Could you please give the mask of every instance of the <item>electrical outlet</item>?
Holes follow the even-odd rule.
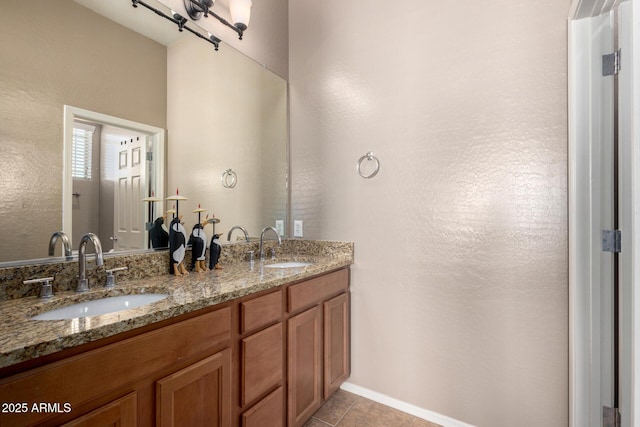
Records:
[[[294,237],[303,237],[303,221],[301,220],[295,220],[294,223]]]
[[[276,220],[275,223],[275,227],[277,231],[280,236],[284,236],[284,220]]]

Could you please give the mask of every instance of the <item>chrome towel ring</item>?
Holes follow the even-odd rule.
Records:
[[[222,175],[221,180],[223,187],[228,188],[233,188],[236,186],[237,180],[237,174],[231,169],[227,169]]]
[[[356,168],[357,171],[360,176],[366,179],[369,179],[377,175],[380,169],[380,163],[378,159],[373,155],[373,152],[368,152],[357,161]],[[364,175],[361,169],[363,160],[371,161],[375,162],[374,170],[369,175]]]

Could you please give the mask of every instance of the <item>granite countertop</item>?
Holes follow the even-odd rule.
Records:
[[[276,260],[255,261],[252,267],[248,260],[225,265],[223,269],[198,273],[194,272],[184,276],[163,275],[119,282],[114,289],[108,290],[96,286],[87,293],[79,294],[69,290],[58,292],[51,300],[41,300],[34,296],[0,302],[0,368],[12,365],[161,321],[261,291],[304,279],[347,266],[353,263],[352,246],[351,250],[325,255],[294,255],[280,254]],[[30,320],[32,316],[60,307],[83,301],[112,296],[155,292],[170,295],[166,299],[140,307],[103,315],[65,320],[42,321]],[[308,266],[282,269],[264,268],[264,265],[284,261],[304,261],[314,263]]]

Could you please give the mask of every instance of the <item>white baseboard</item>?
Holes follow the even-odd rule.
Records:
[[[346,382],[342,384],[341,389],[355,394],[396,409],[430,422],[438,424],[444,427],[476,427],[474,426],[432,411],[426,410],[390,397],[380,393]]]

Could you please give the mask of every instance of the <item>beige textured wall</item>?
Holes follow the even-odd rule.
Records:
[[[392,4],[378,0],[359,2],[297,0],[289,3],[292,183],[292,220],[304,219],[305,238],[354,240],[356,250],[352,278],[352,383],[437,413],[479,426],[496,427],[531,426],[565,426],[568,422],[568,335],[566,25],[569,2],[509,0],[438,2],[400,0]],[[371,149],[381,161],[381,173],[371,180],[360,179],[354,168],[356,160]]]
[[[0,214],[4,219],[1,226],[14,223],[10,232],[3,232],[0,241],[0,261],[47,256],[48,239],[53,232],[62,228],[63,108],[64,104],[166,128],[166,48],[123,27],[101,17],[69,0],[30,2],[13,1],[3,4],[3,23],[0,27],[0,118],[0,180],[3,192]]]

